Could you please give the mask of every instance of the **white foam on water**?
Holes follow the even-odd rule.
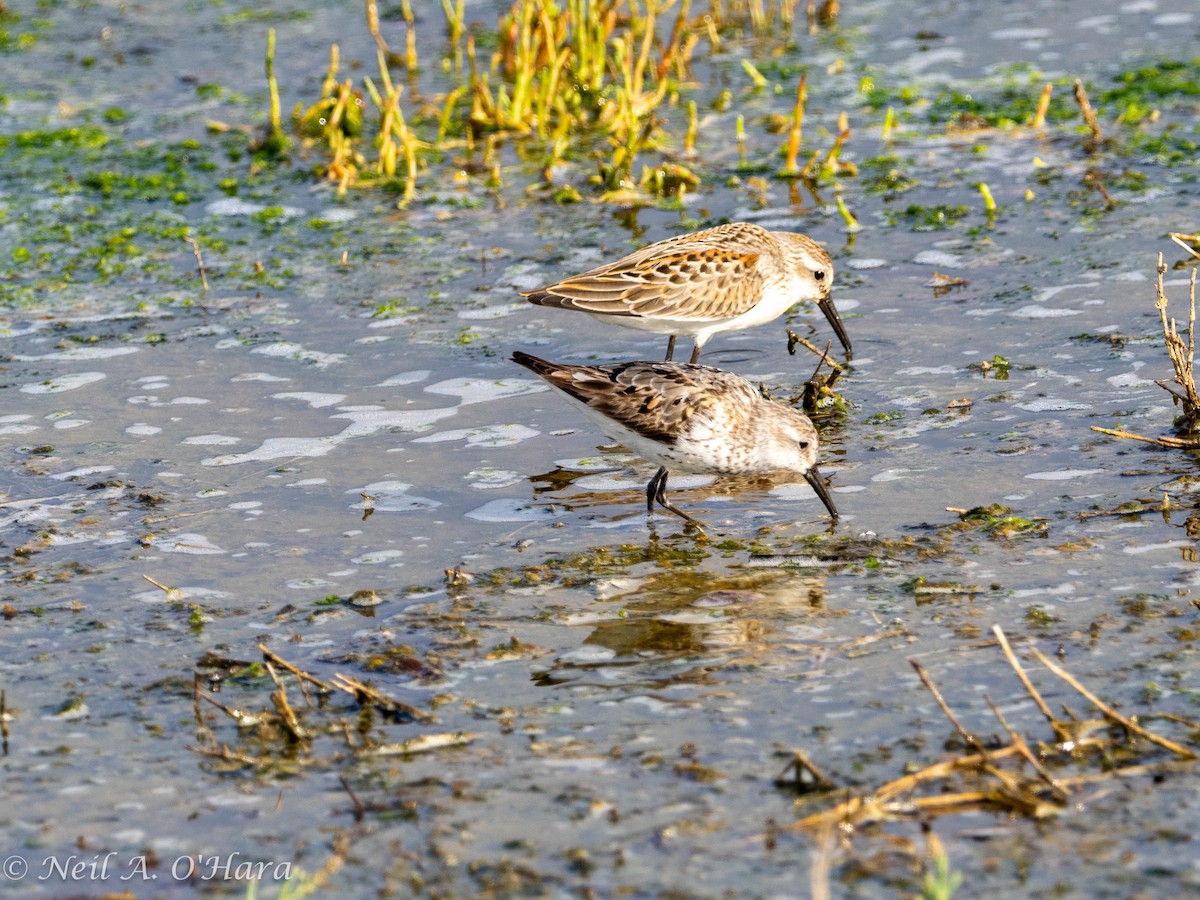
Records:
[[[461,441],[465,440],[468,446],[502,447],[515,445],[536,436],[541,432],[523,425],[509,424],[440,432],[413,439],[412,443],[437,443]]]
[[[305,349],[300,343],[281,341],[252,348],[250,352],[254,354],[294,360],[315,365],[319,368],[324,368],[344,361],[349,358],[347,353],[328,353]]]
[[[407,494],[413,485],[397,481],[382,481],[369,484],[361,488],[349,490],[345,493],[356,495],[365,494],[371,496],[371,500],[360,499],[357,503],[352,504],[351,508],[363,510],[368,509],[387,512],[402,512],[432,510],[442,505],[440,501]]]
[[[156,536],[150,539],[149,543],[151,547],[162,552],[195,555],[206,555],[223,554],[227,552],[201,534],[195,533],[185,533],[171,536]]]
[[[1105,469],[1065,469],[1050,471],[1038,472],[1026,474],[1025,478],[1033,480],[1058,481],[1071,480],[1104,473]]]
[[[194,436],[184,438],[181,443],[187,445],[212,446],[226,446],[240,443],[240,439],[236,437],[217,434],[207,434]]]
[[[293,399],[306,403],[312,408],[322,408],[335,405],[345,401],[346,395],[342,394],[309,392],[286,392],[271,395],[272,399],[288,400]]]
[[[399,550],[380,550],[366,553],[352,559],[351,561],[360,565],[375,565],[394,562],[395,560],[404,556],[403,552]]]
[[[1091,404],[1057,398],[1039,398],[1034,400],[1017,402],[1016,406],[1021,409],[1034,412],[1077,410],[1084,410],[1093,408]]]
[[[278,206],[272,207],[247,201],[236,197],[228,197],[213,201],[206,205],[205,210],[210,215],[237,217],[238,216],[251,216],[262,212],[269,208],[280,210],[280,218],[290,218],[303,215],[303,210],[297,207],[289,206]]]
[[[45,354],[35,355],[13,355],[13,360],[24,361],[65,361],[102,359],[127,355],[139,352],[140,348],[128,345],[111,347],[94,346],[90,347],[77,347]]]
[[[377,386],[383,387],[402,386],[420,382],[429,378],[431,374],[431,370],[416,370],[412,371],[399,373],[379,382]]]
[[[89,476],[116,470],[114,466],[90,466],[77,468],[66,472],[50,475],[49,477],[56,480],[62,481]]]
[[[471,487],[480,490],[504,488],[520,482],[523,476],[514,471],[490,468],[483,468],[470,471],[465,477]]]
[[[524,522],[550,520],[560,517],[561,513],[552,510],[546,506],[532,504],[526,500],[511,498],[500,498],[489,502],[466,513],[465,517],[478,521],[493,523]]]
[[[1081,315],[1083,311],[1079,310],[1056,308],[1049,308],[1037,305],[1026,305],[1014,311],[1012,315],[1018,318],[1033,319],[1058,318]]]
[[[31,394],[47,394],[60,393],[78,389],[105,379],[105,373],[97,372],[84,372],[80,373],[59,375],[41,382],[26,383],[20,386],[20,392]]]
[[[512,378],[487,379],[454,378],[435,383],[424,388],[426,392],[458,396],[463,405],[484,402],[498,399],[548,391],[550,387],[542,381]]]

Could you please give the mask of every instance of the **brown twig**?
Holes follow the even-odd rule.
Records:
[[[268,663],[272,663],[296,676],[302,682],[306,681],[318,687],[322,693],[328,694],[333,692],[333,688],[326,683],[293,665],[268,649],[260,642],[257,647]]]
[[[819,357],[813,373],[808,382],[818,384],[830,389],[840,376],[843,370],[842,366],[832,359],[829,355],[831,347],[831,342],[827,342],[825,350],[820,350],[801,337],[799,341]],[[822,365],[827,365],[830,369],[830,376],[826,379],[819,379],[820,370]]]
[[[1200,253],[1192,246],[1187,241],[1200,241],[1200,234],[1195,234],[1189,235],[1177,232],[1170,232],[1168,235],[1173,242],[1186,252],[1195,258],[1200,259]]]
[[[1033,128],[1040,128],[1044,127],[1047,112],[1050,104],[1053,86],[1048,81],[1043,88],[1035,116],[1032,125]]]
[[[286,733],[293,744],[305,741],[308,737],[287,699],[285,687],[278,677],[271,663],[267,662],[266,667],[269,674],[276,686],[276,691],[272,692],[271,697],[272,702],[280,716]]]
[[[1160,252],[1157,269],[1156,292],[1156,307],[1159,311],[1164,333],[1164,341],[1175,372],[1174,379],[1155,381],[1183,405],[1183,431],[1188,432],[1193,430],[1200,416],[1200,395],[1195,384],[1193,368],[1195,349],[1195,298],[1196,272],[1192,271],[1187,343],[1179,336],[1175,319],[1168,320],[1166,313],[1168,302],[1163,285],[1163,276],[1167,268]],[[1172,383],[1181,387],[1182,393],[1170,387]]]
[[[236,722],[239,727],[254,727],[260,724],[263,720],[262,714],[254,713],[249,713],[240,709],[224,704],[217,700],[210,694],[196,686],[195,691],[197,696],[219,709]]]
[[[379,756],[410,755],[428,752],[449,747],[463,746],[478,739],[481,734],[472,732],[449,732],[445,733],[422,735],[405,740],[398,743],[379,745],[369,748],[364,748],[363,752]]]
[[[1060,726],[1050,708],[1031,681],[1012,649],[1005,634],[999,625],[993,625],[992,630],[1010,666],[1030,696],[1056,733],[1060,733]]]
[[[786,147],[785,164],[782,172],[788,174],[797,174],[799,171],[797,167],[797,157],[801,145],[803,124],[806,103],[807,71],[801,75],[798,86],[796,99],[794,104],[792,122]]]
[[[1191,750],[1147,731],[1096,698],[1059,666],[1031,647],[1036,659],[1065,680],[1101,709],[1105,718],[1081,722],[1066,709],[1067,722],[1058,720],[1025,674],[1002,631],[994,625],[993,630],[1012,667],[1063,743],[1067,724],[1078,726],[1076,731],[1099,730],[1114,722],[1181,757],[1173,762],[1107,768],[1102,772],[1073,777],[1054,777],[1024,737],[1013,729],[990,698],[986,700],[1011,739],[1008,745],[985,753],[978,740],[964,730],[918,662],[912,664],[959,733],[977,751],[935,764],[893,780],[866,794],[849,798],[822,812],[813,813],[784,827],[793,831],[858,827],[871,822],[957,813],[982,808],[997,808],[1015,814],[1036,818],[1067,802],[1070,792],[1081,785],[1123,777],[1173,771],[1198,757]],[[949,782],[971,774],[986,783],[977,790],[912,797],[924,785]],[[1078,758],[1080,751],[1094,745],[1103,753],[1112,750],[1111,738],[1073,737],[1071,746],[1060,747],[1060,752]],[[1002,767],[1006,759],[1027,763],[1037,774],[1036,779],[1022,775],[1020,770]]]
[[[215,744],[215,737],[205,721],[201,704],[201,691],[200,684],[201,678],[197,673],[193,678],[193,707],[194,715],[197,725],[198,738],[207,741],[211,744]],[[0,720],[3,719],[2,710],[0,710]]]
[[[1159,713],[1158,718],[1179,723],[1193,730],[1200,731],[1200,721],[1172,713]]]
[[[1014,747],[1005,747],[985,755],[975,754],[933,764],[911,774],[903,776],[879,787],[869,795],[850,798],[825,811],[813,814],[783,827],[792,830],[804,830],[830,823],[857,822],[864,818],[878,818],[889,814],[889,805],[896,798],[910,793],[922,784],[944,778],[963,770],[976,770],[1018,754]],[[917,798],[906,805],[907,810],[927,810],[941,805],[948,800],[955,804],[965,804],[967,798],[974,802],[998,802],[993,793],[980,791],[964,794],[942,795],[930,798]]]
[[[370,686],[354,678],[336,672],[331,682],[334,687],[353,695],[360,704],[366,705],[370,704],[381,710],[391,714],[402,714],[418,720],[429,720],[429,715],[407,704],[389,697]]]
[[[1058,802],[1065,802],[1068,797],[1068,793],[1055,778],[1053,778],[1029,747],[1023,736],[1013,729],[994,702],[990,697],[984,697],[999,721],[1010,737],[1010,743],[1037,773],[1053,793]]]
[[[379,51],[386,57],[391,57],[391,52],[380,30],[380,22],[376,0],[367,0],[366,5],[366,16],[368,29],[376,44]]]
[[[227,746],[223,745],[215,748],[209,747],[195,747],[190,749],[201,754],[210,756],[227,761],[240,763],[244,765],[257,767],[267,765],[271,765],[274,760],[267,758],[254,757],[234,752]]]
[[[788,351],[790,355],[794,355],[796,345],[801,345],[819,357],[818,368],[822,362],[828,365],[832,369],[840,372],[841,366],[828,355],[831,344],[827,345],[826,350],[821,350],[805,338],[801,337],[791,329],[785,329],[788,337]]]
[[[1103,198],[1107,207],[1111,209],[1117,205],[1115,200],[1108,191],[1103,182],[1099,171],[1095,169],[1089,169],[1085,174],[1083,178],[1084,182],[1094,188]]]
[[[833,652],[840,654],[844,654],[849,658],[855,658],[855,651],[868,646],[878,641],[894,637],[906,637],[910,634],[905,628],[897,628],[875,634],[864,635],[839,644]]]
[[[811,777],[813,790],[830,790],[835,788],[836,784],[823,773],[808,757],[803,750],[794,749],[792,758],[775,779],[776,785],[781,787],[786,786],[793,787],[800,791],[806,791],[810,789],[804,783],[803,775],[806,771]],[[794,777],[787,778],[789,771],[794,772]]]
[[[203,290],[206,294],[209,290],[209,285],[207,281],[205,268],[200,247],[197,241],[190,236],[184,236],[184,239],[191,245],[197,262],[199,274],[201,278]]]
[[[339,775],[339,780],[343,788],[350,798],[354,806],[354,822],[361,822],[365,816],[366,808],[362,802],[357,796],[343,775]]]
[[[185,593],[181,588],[164,585],[148,575],[142,574],[143,579],[164,592],[165,598],[169,601],[182,601],[185,597]]]
[[[810,869],[810,900],[831,900],[831,883],[832,857],[834,846],[834,828],[832,820],[825,820],[818,831],[814,855]]]
[[[1074,83],[1074,98],[1080,107],[1084,121],[1091,133],[1091,143],[1093,147],[1100,144],[1103,140],[1103,136],[1097,118],[1095,111],[1091,105],[1081,80],[1076,79]]]
[[[909,659],[910,664],[916,671],[922,682],[931,693],[944,714],[949,720],[967,744],[973,748],[986,760],[988,756],[988,751],[974,734],[966,730],[950,708],[924,668],[917,660]]]
[[[1200,435],[1184,438],[1165,436],[1151,437],[1117,429],[1108,429],[1097,426],[1091,426],[1091,430],[1122,439],[1130,439],[1174,449],[1193,449],[1200,448]],[[1163,386],[1163,382],[1155,382]]]
[[[1097,707],[1105,717],[1147,740],[1160,746],[1185,759],[1197,759],[1197,754],[1187,748],[1143,728],[1132,720],[1118,712],[1094,694],[1070,674],[1047,657],[1035,647],[1030,647],[1030,652],[1050,671],[1068,684]]]

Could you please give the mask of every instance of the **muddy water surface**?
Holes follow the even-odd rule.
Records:
[[[716,176],[682,210],[532,203],[522,191],[531,170],[511,159],[506,189],[430,184],[410,210],[369,191],[341,200],[307,173],[313,160],[254,176],[226,151],[246,138],[206,131],[205,120],[260,121],[265,104],[260,56],[268,23],[278,29],[285,105],[315,97],[332,40],[347,59],[371,60],[374,51],[354,3],[314,11],[279,3],[264,21],[237,6],[47,8],[32,47],[5,56],[5,134],[92,124],[130,150],[18,155],[2,181],[0,251],[33,260],[13,277],[0,322],[0,446],[7,474],[0,486],[0,682],[6,705],[0,844],[0,891],[20,897],[85,892],[246,895],[241,863],[259,863],[265,896],[324,866],[338,895],[469,895],[795,896],[807,893],[817,841],[774,828],[836,802],[774,786],[793,748],[801,748],[843,787],[861,791],[940,759],[957,738],[907,661],[920,659],[970,729],[1001,733],[984,696],[1033,741],[1054,738],[990,638],[992,625],[1061,659],[1081,680],[1129,714],[1196,717],[1194,457],[1100,436],[1091,425],[1167,434],[1173,413],[1154,291],[1156,254],[1184,257],[1164,233],[1197,230],[1196,165],[1124,136],[1112,150],[1089,154],[1077,125],[947,132],[919,101],[890,100],[902,114],[889,141],[863,84],[934,100],[951,90],[998,104],[1012,79],[1035,98],[1043,80],[1082,77],[1098,96],[1126,70],[1188,56],[1200,22],[1187,3],[1002,7],[972,2],[931,7],[917,24],[898,3],[846,4],[836,33],[797,36],[781,61],[809,66],[813,150],[849,111],[859,175],[811,191],[771,179],[763,192],[737,181],[732,117],[790,113],[796,78],[756,57],[780,91],[755,94],[739,79],[752,43],[697,68],[704,92],[734,86],[735,109],[705,115],[699,143]],[[849,411],[822,420],[822,465],[844,517],[833,530],[806,484],[672,479],[674,499],[710,524],[707,542],[643,508],[650,468],[605,440],[507,356],[516,348],[567,361],[658,357],[664,340],[523,303],[519,292],[643,244],[725,218],[808,232],[828,246],[855,359],[839,384]],[[1196,772],[1186,767],[1162,777],[1102,782],[1043,823],[973,810],[933,822],[967,894],[1180,895],[1195,889]],[[272,711],[270,677],[235,664],[260,660],[259,644],[323,680],[349,674],[403,704],[391,716],[368,712],[344,692],[309,704],[287,683],[310,739],[295,744],[196,699],[195,682],[232,710]],[[926,844],[914,820],[849,833],[831,852],[835,894],[873,897],[919,891]],[[712,340],[705,359],[792,396],[813,370],[813,357],[787,354],[785,326],[821,344],[831,336],[816,308],[797,307],[785,321]],[[177,202],[61,187],[89,172],[153,165],[182,152],[190,173]],[[1179,91],[1150,132],[1196,142],[1196,104]],[[1079,695],[1038,670],[1049,703],[1094,716]],[[430,734],[462,745],[417,754],[370,751]],[[176,227],[204,236],[208,292]],[[1184,315],[1188,271],[1167,271],[1172,314]],[[752,158],[771,160],[780,137],[750,126]],[[850,234],[834,203],[840,193],[864,227]],[[424,11],[433,60],[441,12]],[[1158,720],[1152,727],[1187,741],[1187,726]],[[1000,208],[989,217],[976,184],[984,181]],[[480,3],[468,15],[491,27],[495,9]],[[217,186],[227,176],[244,179],[236,197]],[[936,272],[967,283],[935,291]]]

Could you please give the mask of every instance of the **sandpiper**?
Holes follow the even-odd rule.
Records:
[[[665,495],[669,469],[729,476],[789,471],[802,475],[820,498],[834,521],[839,516],[816,465],[818,441],[815,428],[809,418],[782,403],[765,399],[759,389],[742,377],[708,366],[666,361],[639,361],[597,366],[557,364],[516,350],[513,361],[529,369],[573,401],[610,437],[660,467],[647,486],[647,511],[652,514],[655,503],[696,526],[702,523],[673,505]]]
[[[832,260],[822,247],[806,235],[765,229],[752,223],[731,223],[654,243],[619,260],[523,294],[533,304],[582,311],[626,327],[670,335],[666,358],[671,361],[677,335],[691,336],[695,342],[690,362],[697,363],[702,346],[716,333],[743,329],[775,319],[798,301],[815,301],[829,322],[849,357],[851,344],[830,296],[833,274]]]

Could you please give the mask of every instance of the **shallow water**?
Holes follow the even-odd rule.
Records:
[[[0,874],[0,890],[23,896],[126,890],[141,896],[247,892],[232,867],[249,859],[313,872],[338,859],[330,890],[342,895],[598,895],[793,896],[807,888],[816,853],[812,835],[767,832],[834,803],[773,786],[794,748],[801,748],[842,786],[862,791],[940,758],[955,734],[907,662],[919,658],[969,728],[999,733],[984,696],[1033,739],[1053,738],[991,640],[991,625],[1043,649],[1126,714],[1195,716],[1195,456],[1109,439],[1091,425],[1167,434],[1173,414],[1153,284],[1156,255],[1182,256],[1163,233],[1196,230],[1196,165],[1164,165],[1145,155],[1088,157],[1075,127],[946,135],[913,117],[887,145],[858,92],[861,81],[989,93],[1011,62],[1105,86],[1125,67],[1186,52],[1200,22],[1187,4],[1133,3],[1102,12],[1077,1],[1043,9],[960,2],[928,8],[919,29],[896,3],[846,4],[836,36],[800,37],[792,58],[811,65],[809,122],[826,136],[844,107],[856,128],[846,151],[860,163],[889,151],[920,185],[889,201],[848,177],[839,186],[864,229],[848,235],[828,187],[817,197],[772,180],[765,200],[718,177],[687,206],[689,219],[742,219],[808,232],[828,246],[855,359],[839,385],[851,411],[822,422],[822,464],[843,517],[830,536],[823,507],[805,484],[672,478],[672,498],[710,524],[707,543],[643,507],[650,467],[613,448],[508,356],[515,347],[563,361],[658,357],[663,339],[524,304],[517,292],[680,231],[680,211],[526,202],[515,161],[500,207],[483,188],[447,189],[405,211],[369,192],[341,201],[302,173],[246,177],[236,199],[215,184],[247,163],[224,159],[204,120],[247,121],[264,108],[261,51],[266,24],[278,28],[285,105],[316,96],[332,34],[348,60],[373,56],[356,3],[296,15],[287,3],[262,22],[230,6],[48,8],[39,41],[10,61],[3,132],[99,121],[114,102],[131,108],[120,137],[131,144],[199,140],[186,204],[55,192],[54,168],[3,175],[0,255],[33,241],[48,254],[2,312],[0,528],[6,725],[0,847],[30,867]],[[1184,767],[1165,777],[1102,782],[1044,823],[975,811],[933,824],[969,894],[1183,895],[1200,880],[1189,846],[1198,775]],[[348,673],[428,716],[375,716],[341,693],[310,709],[288,683],[313,740],[294,747],[194,702],[193,678],[231,708],[270,710],[271,679],[227,663],[260,659],[259,644],[323,680]],[[913,821],[848,834],[832,855],[836,894],[883,897],[918,890],[925,843]],[[821,342],[832,337],[815,307],[781,322],[712,339],[704,358],[790,396],[812,373],[812,357],[787,356],[785,326]],[[704,120],[706,163],[734,167],[731,117],[791,112],[793,79],[777,94],[738,94],[734,110]],[[105,233],[137,222],[141,246],[123,275],[74,264]],[[1000,504],[1034,527],[1010,538],[961,521],[954,510]],[[204,237],[209,292],[200,290],[190,247],[154,237],[152,224],[185,225]],[[389,757],[364,747],[462,731],[466,746]],[[921,231],[906,208],[966,205],[947,228]],[[1090,716],[1084,700],[1036,669],[1048,701]],[[737,54],[699,69],[706,90],[737,81]],[[1090,515],[1166,494],[1168,513]],[[1195,102],[1174,98],[1166,114],[1196,140]],[[1187,271],[1167,272],[1172,315],[1184,313]],[[1083,177],[1098,166],[1118,203],[1110,210]],[[198,100],[196,81],[251,96]],[[974,184],[988,182],[1001,212],[990,221]],[[946,293],[930,286],[935,271],[969,280]],[[1011,362],[1005,379],[978,367],[998,354]],[[780,140],[748,126],[761,155]],[[1159,720],[1150,727],[1186,741],[1188,729]]]

